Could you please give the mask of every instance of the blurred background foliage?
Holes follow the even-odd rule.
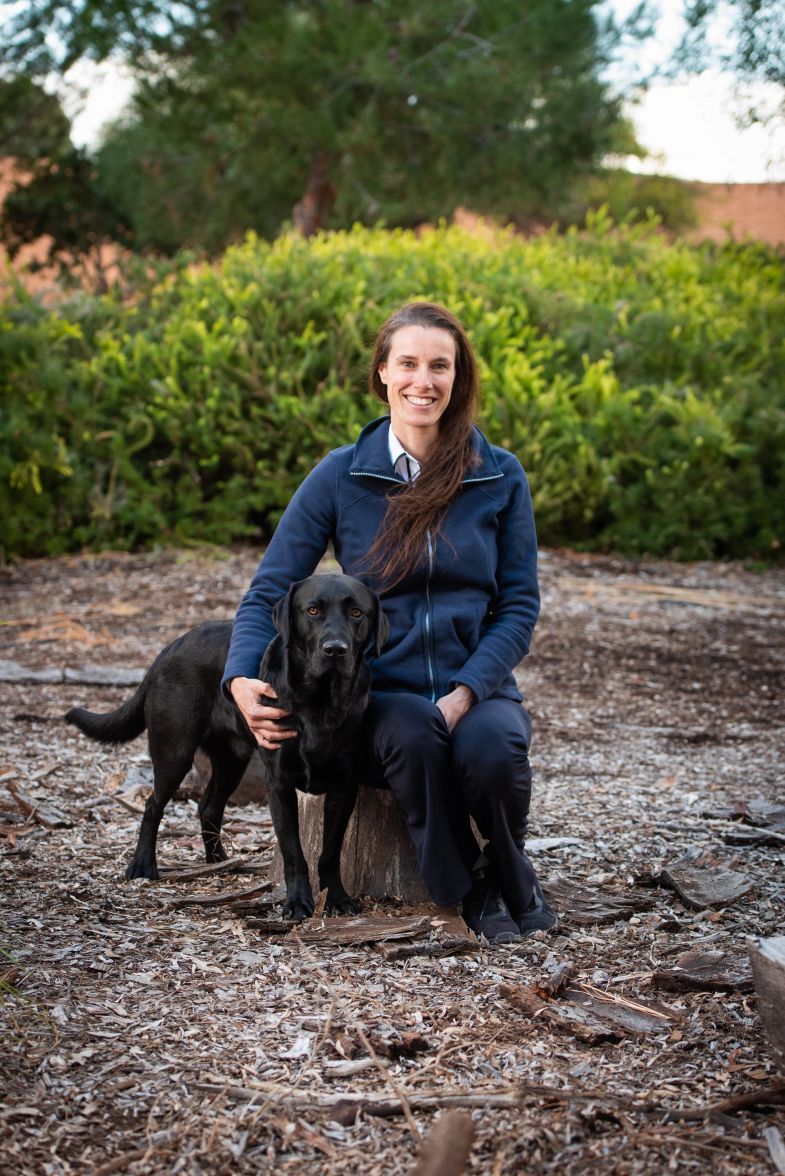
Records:
[[[305,234],[359,223],[409,226],[451,214],[458,205],[518,223],[545,222],[571,215],[585,197],[587,179],[608,155],[639,151],[621,111],[621,98],[601,76],[620,38],[648,27],[634,16],[621,28],[599,15],[596,0],[500,0],[480,4],[459,0],[291,0],[253,4],[239,0],[198,0],[182,3],[22,0],[8,24],[7,63],[38,82],[85,56],[101,59],[120,52],[137,79],[136,91],[124,118],[109,128],[91,159],[90,190],[80,174],[77,197],[85,218],[95,211],[94,233],[107,229],[106,208],[115,210],[114,236],[130,249],[171,254],[186,246],[214,254],[250,229],[269,238],[291,223]],[[23,160],[41,177],[60,176],[59,193],[53,189],[47,232],[59,243],[64,173],[79,171],[78,155],[64,134],[56,141],[33,135]],[[20,190],[1,231],[12,249],[41,229],[44,184]],[[16,78],[4,98],[0,87],[0,123],[25,122],[25,97],[34,108],[44,96],[15,92]],[[73,252],[73,233],[61,245]]]
[[[676,235],[696,222],[691,186],[667,178],[631,175],[612,161],[640,151],[606,71],[619,44],[651,32],[644,5],[619,27],[595,0],[275,0],[73,0],[13,0],[6,26],[5,62],[0,79],[0,141],[19,169],[19,182],[4,203],[0,234],[11,255],[43,235],[66,280],[92,272],[95,292],[73,291],[46,307],[13,281],[0,305],[0,555],[55,554],[84,547],[265,540],[301,478],[328,449],[350,440],[379,406],[366,395],[364,364],[377,326],[395,305],[419,296],[444,301],[466,322],[483,362],[485,396],[482,423],[493,440],[516,451],[530,473],[542,541],[683,558],[779,558],[785,525],[785,270],[782,252],[752,244],[687,245]],[[138,81],[131,106],[92,152],[73,146],[68,119],[47,88],[77,61],[121,56]],[[733,68],[777,76],[777,44],[751,37],[756,12],[777,25],[776,0],[722,0],[736,15]],[[716,2],[691,3],[684,57],[700,62]],[[471,233],[443,223],[460,206],[495,219]],[[118,284],[108,287],[105,249],[121,263]]]
[[[381,411],[365,390],[367,356],[378,325],[396,304],[417,296],[447,303],[467,325],[482,361],[484,396],[481,424],[494,441],[515,451],[530,474],[541,541],[685,558],[778,556],[785,527],[785,289],[782,254],[754,243],[694,246],[666,242],[654,224],[616,227],[605,211],[590,215],[586,227],[526,239],[509,229],[473,233],[445,226],[423,232],[357,228],[304,238],[292,232],[269,243],[252,235],[210,266],[179,257],[153,282],[142,275],[132,297],[79,295],[49,310],[18,289],[0,308],[0,507],[5,555],[54,554],[87,545],[131,548],[155,543],[264,541],[300,480],[329,449],[352,440],[364,422]]]

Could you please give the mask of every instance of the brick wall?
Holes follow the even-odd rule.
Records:
[[[749,237],[774,245],[785,244],[785,183],[729,184],[714,184],[696,183],[691,186],[695,194],[700,226],[692,235],[694,239],[710,239],[720,241],[726,240],[728,225],[732,226],[733,236],[737,239]]]

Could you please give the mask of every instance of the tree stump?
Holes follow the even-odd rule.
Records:
[[[245,805],[251,803],[267,804],[267,786],[266,777],[260,756],[254,753],[238,786],[230,797],[228,803],[232,805]],[[199,798],[210,779],[212,770],[209,758],[201,749],[197,749],[194,758],[194,764],[182,787],[191,795]]]
[[[356,805],[345,836],[341,859],[342,880],[348,892],[356,897],[387,898],[397,897],[410,904],[430,902],[430,896],[421,877],[414,850],[398,806],[391,792],[361,785]],[[301,844],[310,868],[311,884],[316,895],[319,889],[316,867],[322,846],[324,797],[298,793],[298,801]],[[276,849],[269,877],[276,884],[283,882],[283,864],[280,852]]]
[[[785,1006],[785,935],[749,943],[749,951],[758,1002],[758,1012],[775,1061],[781,1072],[785,1075],[785,1024],[782,1019]]]

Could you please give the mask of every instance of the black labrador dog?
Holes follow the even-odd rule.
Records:
[[[340,874],[340,850],[357,795],[356,749],[358,732],[370,698],[371,672],[364,656],[381,651],[389,629],[376,594],[354,578],[329,572],[295,583],[272,611],[277,633],[264,654],[258,675],[275,689],[277,705],[293,714],[281,723],[299,732],[273,751],[259,747],[236,706],[219,690],[232,632],[232,622],[205,622],[174,641],[157,656],[133,698],[110,714],[96,714],[79,707],[69,710],[64,719],[101,743],[125,743],[147,730],[155,787],[145,807],[135,854],[125,873],[127,878],[159,878],[155,843],[164,808],[190,769],[198,746],[211,760],[212,775],[198,806],[207,862],[226,859],[220,835],[226,801],[237,786],[255,749],[260,753],[267,769],[270,811],[283,858],[286,889],[283,917],[301,920],[314,912],[314,901],[299,835],[296,789],[325,795],[323,848],[318,864],[319,885],[327,890],[327,911],[355,914],[361,907],[344,889]]]

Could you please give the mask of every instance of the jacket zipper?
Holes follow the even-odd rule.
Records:
[[[437,701],[435,676],[432,658],[430,588],[434,565],[434,551],[431,533],[429,529],[426,533],[428,557],[428,570],[426,582],[426,604],[424,624],[425,632],[426,664],[428,679],[431,690],[431,702],[435,703]]]

